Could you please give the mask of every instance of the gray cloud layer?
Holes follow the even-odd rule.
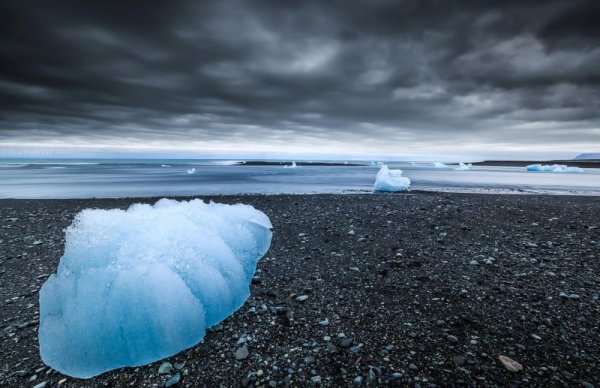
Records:
[[[562,146],[572,149],[600,146],[600,5],[599,1],[383,1],[272,1],[158,2],[43,2],[7,1],[0,3],[0,143],[27,142],[193,145],[210,149],[211,145],[283,147],[292,142],[310,147],[328,145],[338,148],[354,144],[393,151],[407,145],[421,149],[451,149],[462,144],[509,149],[537,146],[558,149]]]

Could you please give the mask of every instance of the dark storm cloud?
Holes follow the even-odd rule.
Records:
[[[347,2],[297,1],[64,2],[3,1],[0,10],[0,142],[43,141],[57,138],[92,142],[203,141],[252,139],[266,143],[294,139],[362,141],[380,138],[412,144],[476,137],[482,142],[529,142],[543,137],[548,144],[564,141],[567,130],[573,143],[600,142],[600,7],[598,1],[370,1]]]

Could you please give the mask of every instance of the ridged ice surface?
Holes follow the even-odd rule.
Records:
[[[376,180],[374,186],[374,191],[385,192],[389,192],[404,191],[408,189],[410,185],[410,179],[402,176],[403,171],[399,169],[395,170],[390,170],[387,165],[383,165],[376,176]]]
[[[241,307],[249,295],[249,285],[259,260],[268,250],[272,236],[270,220],[265,214],[247,205],[227,205],[194,200],[187,202],[162,199],[154,205],[136,204],[125,210],[85,210],[79,213],[66,233],[65,251],[56,273],[47,280],[40,291],[40,320],[39,337],[41,357],[47,365],[65,374],[75,377],[88,378],[110,370],[126,366],[140,366],[177,353],[196,344],[204,337],[205,329],[218,323]]]

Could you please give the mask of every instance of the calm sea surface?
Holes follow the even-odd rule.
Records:
[[[379,167],[370,162],[357,162],[360,166],[343,165],[337,166],[300,166],[296,168],[287,168],[277,165],[253,166],[222,160],[147,160],[69,159],[62,160],[0,159],[0,198],[101,198],[217,194],[262,193],[266,194],[285,193],[347,193],[371,191]],[[523,167],[475,167],[467,171],[455,171],[451,165],[447,168],[434,168],[432,163],[425,162],[411,163],[389,162],[389,168],[401,168],[412,181],[411,190],[424,190],[470,192],[530,193],[600,195],[600,169],[587,169],[582,173],[559,173],[527,172]]]

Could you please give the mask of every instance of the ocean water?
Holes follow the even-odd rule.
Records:
[[[171,160],[75,159],[0,159],[0,198],[100,198],[253,193],[267,194],[288,193],[350,193],[371,192],[378,167],[367,161],[350,163],[359,165],[311,165],[288,168],[278,165],[248,165],[238,161],[218,160]],[[431,163],[423,162],[414,163],[389,162],[390,169],[400,168],[412,181],[411,190],[498,193],[528,193],[590,195],[600,195],[600,169],[587,169],[582,173],[559,173],[527,172],[524,167],[474,167],[468,171],[456,171],[452,169],[435,169]]]

